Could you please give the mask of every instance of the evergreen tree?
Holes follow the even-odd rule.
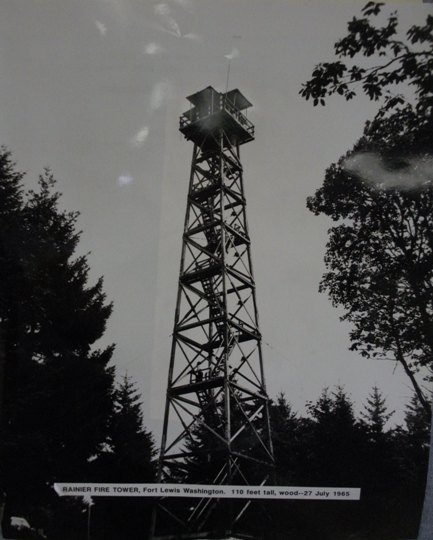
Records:
[[[362,499],[360,503],[365,520],[369,523],[367,529],[372,533],[379,534],[384,538],[393,537],[400,534],[405,529],[408,518],[408,513],[405,509],[406,498],[402,488],[405,484],[405,478],[401,466],[401,455],[404,451],[396,428],[387,429],[386,426],[395,411],[389,411],[386,401],[378,387],[374,386],[364,405],[364,409],[360,414],[361,418],[360,423],[364,436],[362,460],[359,464],[362,474]]]
[[[403,434],[405,449],[405,453],[404,457],[406,473],[409,482],[415,485],[422,486],[425,482],[425,474],[427,465],[429,446],[430,425],[431,419],[419,401],[415,394],[406,408],[405,417],[405,424]]]
[[[98,482],[140,483],[155,482],[156,476],[155,457],[156,453],[153,438],[143,424],[143,419],[141,397],[130,377],[125,375],[115,391],[114,396],[114,409],[109,424],[109,435],[104,450],[92,464],[91,477]],[[92,513],[93,517],[92,532],[95,538],[102,540],[132,537],[146,537],[149,526],[152,506],[152,501],[147,499],[122,497],[96,499]]]
[[[103,335],[112,306],[106,302],[101,278],[92,286],[88,281],[89,268],[86,256],[76,256],[80,233],[76,231],[77,213],[64,211],[59,208],[60,194],[55,191],[55,180],[48,170],[40,177],[38,191],[25,192],[22,183],[23,174],[17,172],[9,152],[3,148],[0,154],[0,331],[3,354],[0,358],[4,374],[0,478],[1,489],[6,491],[9,511],[27,516],[35,526],[45,526],[50,506],[61,506],[51,488],[53,481],[85,480],[89,459],[100,451],[107,436],[107,428],[112,406],[113,368],[107,366],[112,354],[113,346],[99,351],[93,344]]]
[[[378,443],[385,435],[385,426],[389,420],[393,415],[395,411],[388,412],[388,409],[386,405],[386,401],[378,387],[374,386],[370,395],[367,399],[367,403],[364,407],[365,412],[361,412],[362,421],[369,435],[371,441]]]
[[[355,418],[352,402],[342,386],[337,386],[334,393],[325,388],[316,403],[307,403],[307,410],[313,422],[312,427],[312,448],[310,458],[313,485],[345,485],[348,481],[353,483],[359,480],[359,469],[357,462],[361,446],[361,433],[359,424]]]
[[[381,473],[388,479],[389,489],[388,496],[384,495],[383,500],[387,501],[387,508],[393,516],[394,530],[403,537],[414,538],[419,526],[426,482],[426,474],[428,461],[429,449],[430,417],[415,394],[406,408],[404,425],[395,427],[392,433],[391,450],[394,470],[390,472],[384,464],[385,473]]]
[[[276,467],[276,478],[279,485],[288,485],[295,484],[299,481],[300,477],[301,454],[307,444],[305,437],[307,431],[303,428],[305,424],[305,420],[299,418],[297,414],[293,411],[284,394],[280,392],[275,401],[271,403],[270,411],[272,432],[272,437]]]
[[[21,183],[23,175],[15,170],[10,153],[3,146],[0,150],[0,220],[2,233],[0,235],[0,277],[1,283],[5,283],[6,279],[10,279],[9,272],[15,269],[17,262],[11,256],[10,246],[14,244],[14,231],[19,220],[21,205],[22,207],[22,190]],[[4,387],[5,365],[5,346],[3,336],[3,324],[0,325],[0,430],[2,426],[1,422],[4,405]],[[0,323],[5,320],[5,305],[4,296],[0,294]]]
[[[114,392],[114,409],[110,419],[107,443],[103,452],[101,452],[94,465],[95,474],[99,474],[99,480],[104,482],[143,483],[155,481],[155,460],[156,452],[153,437],[144,426],[141,397],[136,386],[126,374]]]
[[[416,396],[414,397],[407,409],[406,418],[406,423],[407,435],[406,442],[407,446],[405,455],[407,468],[410,472],[409,479],[409,485],[412,487],[414,495],[412,501],[417,518],[419,517],[419,509],[422,503],[423,512],[418,537],[419,540],[430,540],[433,529],[433,518],[431,510],[431,504],[433,500],[433,429],[432,416],[427,413],[420,403]],[[420,487],[426,485],[424,497],[423,496],[423,491]],[[419,522],[418,518],[415,522]]]
[[[363,473],[361,466],[364,448],[363,432],[355,416],[352,402],[342,386],[338,386],[332,392],[325,388],[317,401],[307,403],[307,411],[312,421],[310,427],[311,431],[307,446],[304,450],[308,466],[305,470],[304,485],[315,486],[333,486],[338,487],[361,486]],[[324,538],[334,538],[338,535],[344,536],[359,530],[362,521],[359,508],[348,502],[340,501],[337,506],[325,501],[311,501],[309,508],[305,512],[305,519],[319,524]],[[311,537],[317,537],[317,531]]]
[[[270,411],[273,444],[275,460],[276,484],[283,486],[307,485],[311,467],[312,422],[310,418],[303,418],[293,411],[284,394],[280,393],[271,404]],[[319,533],[317,524],[309,512],[310,500],[306,505],[296,501],[287,501],[277,500],[267,505],[273,516],[274,526],[282,538],[310,538],[310,534],[315,539]]]

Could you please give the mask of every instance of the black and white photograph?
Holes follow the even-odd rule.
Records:
[[[433,2],[426,0],[363,1],[357,0],[0,0],[0,540],[433,540],[432,382],[433,378]]]

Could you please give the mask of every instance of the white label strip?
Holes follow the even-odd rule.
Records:
[[[76,483],[55,483],[54,488],[59,496],[92,497],[120,497],[178,497],[223,498],[272,499],[330,500],[360,500],[360,488],[285,486],[206,485],[188,484],[165,484],[161,483],[143,484]]]

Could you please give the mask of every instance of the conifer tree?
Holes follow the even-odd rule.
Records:
[[[362,420],[372,441],[377,442],[385,435],[385,426],[389,420],[393,415],[395,411],[388,412],[388,408],[386,405],[386,401],[378,387],[374,386],[371,393],[367,398],[367,402],[364,408],[364,412],[361,413]]]
[[[311,485],[346,485],[348,481],[353,485],[360,482],[359,462],[362,449],[362,435],[359,424],[354,415],[353,404],[343,387],[337,386],[334,393],[325,388],[316,403],[309,402],[306,407],[312,420],[309,458],[310,464]]]
[[[107,436],[107,427],[112,405],[113,368],[108,366],[113,350],[111,346],[100,350],[94,345],[104,332],[106,323],[112,309],[105,296],[102,279],[90,285],[87,257],[76,255],[80,236],[77,230],[77,213],[60,209],[60,194],[55,191],[55,181],[49,170],[40,176],[38,190],[26,192],[22,184],[23,175],[17,172],[9,152],[2,148],[0,155],[0,329],[2,348],[0,372],[4,373],[0,452],[0,488],[7,493],[7,504],[11,511],[27,515],[35,525],[45,526],[48,509],[55,497],[51,486],[54,481],[84,481],[89,459],[100,451]]]
[[[144,425],[141,397],[134,383],[129,376],[125,375],[115,390],[114,395],[114,407],[112,415],[109,421],[109,427],[107,443],[104,450],[98,458],[95,468],[100,476],[99,481],[128,483],[153,482],[155,478],[155,460],[156,452],[153,438]]]
[[[279,484],[284,485],[296,484],[302,476],[302,456],[304,448],[308,445],[307,437],[307,432],[305,428],[307,421],[298,417],[285,397],[284,393],[279,393],[275,401],[271,403],[270,411],[272,431],[272,437],[276,467],[276,477]]]
[[[109,423],[109,435],[104,449],[91,465],[91,477],[97,482],[124,483],[148,483],[155,481],[156,474],[155,457],[156,453],[153,438],[143,424],[143,418],[141,397],[134,383],[129,376],[125,375],[116,388],[114,394],[114,407]],[[96,500],[93,512],[93,523],[92,528],[95,538],[102,540],[132,537],[145,537],[148,531],[152,501],[140,498],[116,497]]]
[[[418,484],[423,484],[425,480],[425,474],[429,448],[430,422],[430,418],[424,408],[419,401],[415,394],[406,407],[405,416],[405,424],[403,433],[405,449],[405,455],[404,457],[409,481]]]

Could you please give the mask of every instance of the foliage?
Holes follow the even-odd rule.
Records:
[[[404,426],[387,426],[392,415],[380,390],[375,386],[366,400],[364,411],[356,416],[352,402],[342,386],[337,386],[334,390],[324,389],[318,399],[307,403],[307,416],[302,416],[293,412],[285,397],[280,395],[271,407],[278,485],[332,486],[355,486],[361,488],[361,501],[356,503],[339,501],[338,505],[331,501],[276,501],[273,513],[277,531],[282,531],[281,538],[314,539],[318,537],[331,540],[338,538],[391,539],[398,536],[413,537],[417,528],[421,506],[428,451],[429,422],[423,409],[414,397],[408,408]]]
[[[414,537],[419,519],[427,460],[428,448],[429,421],[415,397],[407,408],[404,426],[389,425],[392,414],[380,389],[374,386],[366,400],[363,411],[357,414],[353,402],[342,386],[331,389],[324,389],[318,398],[307,403],[305,415],[294,411],[284,394],[279,394],[271,404],[270,411],[276,467],[276,485],[286,486],[327,487],[361,487],[361,501],[300,501],[278,500],[265,502],[266,510],[273,515],[273,530],[263,533],[263,538],[314,540],[319,537],[328,540],[355,538],[366,540],[391,540],[401,535],[408,538]],[[202,424],[193,432],[193,440],[187,445],[191,453],[186,465],[190,475],[188,481],[196,483],[212,482],[216,472],[224,463],[224,448],[210,453],[209,448],[217,446],[218,438],[211,434]],[[251,505],[248,511],[248,522],[257,534],[265,522],[258,505]],[[206,422],[215,430],[223,429],[217,403],[214,418],[210,412]],[[163,502],[171,508],[188,503],[179,498]],[[219,514],[214,524],[218,527]],[[247,449],[252,449],[247,441]]]
[[[352,348],[367,357],[394,358],[403,366],[424,406],[428,406],[415,376],[420,370],[425,380],[431,371],[433,314],[431,283],[433,279],[433,186],[431,177],[426,177],[424,184],[413,189],[383,186],[380,169],[375,171],[376,180],[368,180],[348,169],[349,158],[361,155],[369,159],[367,152],[375,149],[375,142],[371,135],[378,137],[381,126],[377,122],[373,133],[368,126],[365,137],[355,146],[354,151],[327,170],[324,184],[306,204],[315,214],[324,213],[341,223],[330,229],[325,260],[328,270],[323,277],[319,290],[327,292],[335,305],[340,305],[346,310],[342,318],[354,324],[351,333]],[[395,163],[391,158],[392,154],[387,154],[391,164]],[[430,130],[430,143],[433,135]]]
[[[324,213],[341,223],[330,230],[325,260],[328,270],[321,283],[320,290],[328,292],[334,304],[344,307],[345,314],[342,318],[354,324],[351,334],[352,348],[367,357],[392,358],[399,362],[410,379],[418,399],[427,415],[431,416],[429,400],[425,397],[417,375],[430,382],[433,369],[433,306],[432,301],[433,265],[432,238],[433,154],[433,16],[428,15],[424,26],[415,25],[408,29],[404,39],[399,38],[397,13],[393,12],[381,24],[383,3],[369,2],[363,9],[363,17],[349,21],[347,36],[334,44],[337,61],[318,65],[299,93],[306,99],[313,98],[313,104],[325,104],[325,98],[336,93],[349,100],[355,96],[358,88],[372,100],[380,101],[381,105],[373,121],[366,124],[364,136],[346,156],[328,169],[323,186],[306,203],[315,214]],[[430,538],[433,525],[430,509],[433,501],[433,476],[431,467],[427,482],[426,495],[419,536],[420,540]],[[429,460],[433,465],[433,447]]]
[[[362,421],[370,437],[371,441],[378,443],[383,439],[385,432],[385,426],[393,415],[395,411],[388,412],[385,399],[382,395],[378,387],[374,386],[370,395],[367,399],[367,402],[364,407],[364,412],[361,413]]]
[[[51,538],[80,538],[84,533],[86,516],[82,514],[82,504],[72,499],[59,499],[51,487],[55,481],[147,482],[155,480],[155,451],[152,436],[144,427],[140,398],[131,380],[126,375],[118,387],[114,388],[114,368],[109,366],[114,346],[99,349],[94,345],[103,335],[112,307],[106,300],[102,279],[90,285],[87,257],[76,254],[80,237],[77,227],[78,213],[60,210],[60,194],[55,191],[55,181],[49,170],[39,177],[39,190],[26,192],[23,187],[23,174],[16,171],[9,152],[3,148],[0,154],[0,370],[5,379],[1,428],[1,489],[7,492],[6,514],[25,515],[34,526],[44,528]],[[102,538],[117,537],[127,529],[140,528],[145,535],[150,509],[141,503],[115,500],[100,504],[94,513],[95,531]]]
[[[108,424],[108,436],[103,450],[99,454],[92,467],[95,474],[99,476],[96,480],[103,482],[121,482],[125,483],[144,482],[155,482],[155,459],[156,453],[153,436],[144,428],[141,397],[130,377],[125,375],[115,390],[113,397],[114,408]]]
[[[362,450],[362,435],[359,423],[355,418],[352,401],[341,386],[337,386],[334,393],[325,388],[316,403],[311,402],[307,403],[307,409],[312,421],[310,440],[310,471],[307,478],[311,485],[346,485],[350,477],[354,486],[359,483],[359,468],[358,464]]]
[[[109,365],[114,347],[110,346],[100,349],[95,345],[104,333],[113,306],[106,301],[102,278],[90,284],[87,256],[77,255],[81,233],[77,230],[78,213],[61,210],[55,179],[48,169],[40,176],[37,190],[25,192],[22,173],[17,172],[9,151],[2,147],[0,154],[0,343],[0,492],[7,492],[6,515],[24,515],[35,528],[44,528],[50,538],[82,538],[86,533],[86,515],[79,500],[58,497],[52,488],[54,481],[150,482],[155,480],[155,451],[152,436],[144,427],[141,400],[131,380],[126,376],[116,389],[114,385],[114,367]],[[117,500],[99,503],[93,513],[93,536],[106,539],[139,530],[145,535],[151,506],[143,501]]]
[[[433,238],[431,233],[433,224],[433,187],[430,182],[419,190],[388,189],[376,183],[371,183],[348,172],[342,164],[328,168],[324,184],[308,202],[308,207],[317,214],[324,213],[341,220],[341,224],[330,229],[325,260],[328,270],[321,283],[320,290],[328,292],[334,304],[343,306],[346,312],[342,319],[350,321],[355,326],[351,333],[352,349],[360,351],[366,357],[386,358],[390,356],[400,362],[411,379],[421,399],[422,395],[414,374],[422,368],[431,369],[431,358],[433,347],[431,331],[433,323],[431,285],[433,277]]]
[[[311,79],[303,85],[300,94],[306,99],[313,99],[314,105],[324,105],[328,96],[338,94],[350,101],[360,89],[372,100],[384,99],[384,105],[386,109],[392,108],[402,101],[401,96],[395,95],[395,89],[406,85],[410,87],[417,98],[418,110],[431,110],[433,86],[433,16],[428,15],[424,25],[413,25],[407,31],[404,39],[399,39],[398,16],[396,10],[387,16],[386,22],[381,24],[381,18],[384,2],[368,2],[363,9],[361,17],[354,17],[348,24],[348,32],[346,36],[335,43],[334,49],[337,60],[319,64],[313,71]],[[358,57],[369,59],[356,63],[352,60]]]
[[[114,395],[114,410],[109,422],[109,436],[105,448],[92,464],[90,476],[95,481],[100,482],[141,483],[154,482],[156,478],[155,447],[152,435],[144,428],[143,419],[141,397],[129,376],[125,375],[115,390]],[[145,537],[149,528],[152,501],[134,498],[113,498],[97,499],[93,511],[92,536],[103,540],[112,538],[141,536]]]
[[[108,366],[113,350],[112,346],[99,350],[93,346],[104,332],[112,307],[106,300],[101,279],[94,284],[88,282],[89,267],[85,256],[75,256],[80,234],[76,229],[77,213],[64,211],[59,208],[60,194],[55,191],[55,180],[48,170],[39,178],[39,191],[25,192],[22,182],[23,175],[16,171],[10,154],[4,147],[0,153],[0,329],[2,354],[0,361],[5,380],[3,403],[1,450],[1,486],[7,493],[9,511],[28,516],[34,525],[45,526],[51,514],[50,506],[57,505],[51,486],[54,481],[84,480],[89,459],[100,451],[107,437],[107,419],[111,416],[114,369]]]
[[[343,306],[345,313],[342,318],[354,324],[351,334],[352,348],[367,357],[396,359],[403,367],[425,409],[429,408],[416,375],[428,380],[432,368],[433,340],[433,310],[431,288],[433,276],[433,239],[432,232],[433,186],[431,173],[433,132],[433,119],[431,114],[433,49],[433,17],[428,17],[425,27],[414,26],[407,33],[407,44],[394,39],[397,31],[397,15],[390,15],[386,27],[375,28],[369,18],[379,16],[383,5],[370,2],[363,10],[366,18],[349,23],[349,35],[336,43],[336,53],[341,57],[353,58],[357,55],[388,58],[386,62],[365,70],[359,80],[364,82],[364,91],[372,98],[388,93],[374,120],[366,124],[363,136],[347,154],[327,169],[323,185],[307,202],[308,208],[316,214],[325,213],[340,224],[330,229],[325,260],[327,269],[320,286],[320,291],[327,291],[335,306]],[[356,79],[345,80],[346,67],[342,68],[332,84],[324,74],[322,67],[304,87],[302,93],[307,99],[317,91],[322,97],[337,92],[349,98],[346,90]],[[390,94],[396,83],[406,83],[414,87],[415,104]],[[412,53],[410,47],[421,44],[424,49]],[[367,84],[367,79],[372,83],[373,92]],[[429,77],[424,75],[428,67]]]
[[[272,438],[274,449],[274,453],[276,464],[276,479],[279,485],[295,485],[303,475],[305,467],[302,466],[302,456],[306,443],[308,420],[300,418],[292,409],[284,394],[280,392],[275,401],[271,403],[270,411],[272,431]]]

